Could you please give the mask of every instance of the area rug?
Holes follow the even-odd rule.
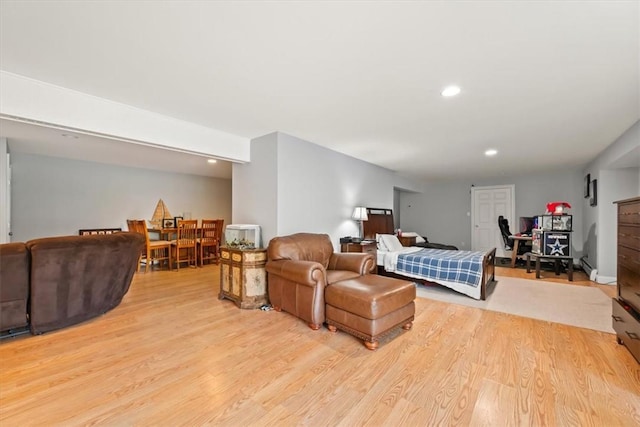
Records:
[[[577,286],[534,280],[506,277],[496,277],[496,282],[488,286],[486,300],[481,302],[441,286],[431,286],[417,285],[417,296],[440,301],[510,314],[605,332],[614,333],[611,320],[612,308],[611,299],[597,287]]]

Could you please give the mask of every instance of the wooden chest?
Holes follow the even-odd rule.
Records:
[[[226,247],[220,247],[220,288],[219,299],[225,298],[234,301],[238,307],[245,309],[253,309],[258,308],[268,303],[266,266],[267,253],[266,249],[233,249]]]

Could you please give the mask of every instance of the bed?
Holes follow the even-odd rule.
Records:
[[[363,223],[364,239],[378,241],[378,274],[394,277],[409,278],[423,284],[435,284],[444,286],[478,300],[485,300],[487,285],[495,279],[495,247],[486,252],[431,249],[416,247],[403,247],[394,235],[393,214],[391,209],[367,208],[368,220]]]

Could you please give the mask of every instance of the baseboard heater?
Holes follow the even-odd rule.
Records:
[[[580,262],[583,270],[589,277],[590,281],[595,281],[597,272],[589,263],[587,258],[583,256],[583,257],[580,258]]]

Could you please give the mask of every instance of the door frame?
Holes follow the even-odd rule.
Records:
[[[1,136],[0,141],[0,243],[7,243],[11,242],[10,228],[11,200],[11,191],[10,187],[11,183],[10,176],[11,171],[10,166],[10,156],[8,152],[8,146],[7,139]]]
[[[506,185],[482,186],[472,186],[470,194],[471,196],[471,216],[470,220],[471,234],[471,248],[473,251],[476,246],[475,227],[475,195],[476,191],[481,190],[497,190],[508,189],[511,194],[511,208],[510,206],[511,213],[510,224],[515,216],[515,184],[504,184]],[[496,221],[495,227],[498,232],[500,232]]]

